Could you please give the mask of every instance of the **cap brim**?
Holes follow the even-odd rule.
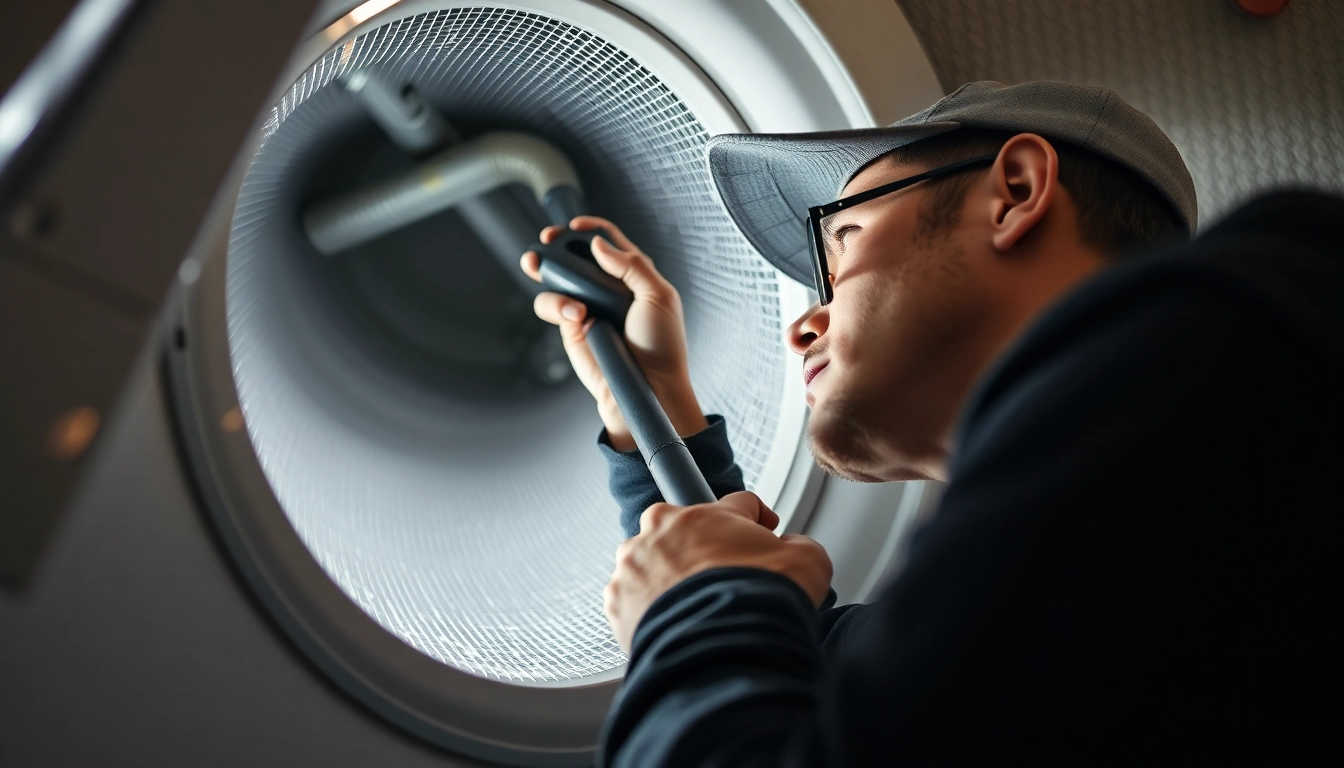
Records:
[[[727,210],[748,241],[778,270],[808,287],[814,286],[804,224],[807,208],[832,201],[854,174],[878,156],[907,144],[962,127],[960,122],[945,121],[903,126],[797,134],[728,134],[711,137],[706,151],[712,176]]]

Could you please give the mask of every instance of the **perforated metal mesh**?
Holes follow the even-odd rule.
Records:
[[[556,20],[508,9],[477,8],[436,12],[388,24],[326,54],[301,77],[275,109],[238,201],[229,250],[227,314],[234,373],[250,439],[283,509],[312,553],[341,588],[381,625],[432,658],[478,675],[513,681],[569,681],[612,669],[625,661],[601,615],[601,594],[620,535],[595,439],[600,427],[590,398],[579,386],[540,394],[462,399],[411,374],[420,363],[390,342],[362,306],[357,269],[317,255],[297,228],[304,181],[318,164],[340,162],[331,147],[368,126],[368,118],[332,78],[355,68],[375,67],[393,81],[409,81],[460,126],[524,129],[554,142],[578,167],[595,212],[612,218],[651,255],[684,296],[695,386],[705,408],[726,415],[749,488],[760,474],[775,436],[786,374],[776,273],[745,243],[717,201],[702,157],[707,132],[679,97],[630,56],[599,37]],[[486,258],[472,248],[445,242],[443,258]]]

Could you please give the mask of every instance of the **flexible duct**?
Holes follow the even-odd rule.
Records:
[[[451,148],[419,165],[416,169],[359,191],[315,204],[303,218],[308,237],[323,254],[332,255],[455,206],[461,202],[509,183],[523,183],[531,189],[539,201],[565,197],[564,188],[578,189],[578,174],[565,157],[544,141],[520,132],[494,132]]]

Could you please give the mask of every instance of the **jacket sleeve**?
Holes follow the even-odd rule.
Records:
[[[826,644],[844,641],[843,652],[830,657],[823,643],[822,618],[793,581],[762,569],[720,568],[693,575],[656,600],[637,628],[626,680],[603,730],[600,766],[848,766],[913,764],[1143,762],[1246,748],[1294,749],[1301,742],[1265,736],[1262,705],[1292,692],[1327,697],[1339,711],[1329,678],[1311,671],[1340,638],[1339,613],[1310,609],[1331,598],[1338,574],[1338,510],[1302,495],[1302,523],[1280,513],[1296,477],[1339,472],[1338,418],[1322,419],[1317,409],[1339,377],[1321,374],[1268,317],[1237,297],[1232,283],[1197,269],[1168,280],[1133,280],[1134,290],[1085,297],[1103,306],[1068,318],[1035,349],[1018,350],[971,407],[939,514],[914,538],[904,572],[873,605],[838,615]],[[1275,465],[1265,458],[1288,446],[1265,445],[1263,435],[1291,428],[1333,450]],[[1313,623],[1289,638],[1275,636],[1282,614]],[[1330,731],[1324,715],[1293,726],[1305,738]]]
[[[620,523],[627,537],[639,534],[639,519],[644,510],[663,499],[639,450],[619,452],[612,447],[607,432],[603,429],[598,438],[599,449],[608,462],[610,489],[620,508]],[[705,430],[684,439],[687,447],[717,498],[745,489],[742,472],[735,462],[727,434],[725,419],[720,415],[712,414],[707,417],[709,424]],[[832,609],[838,597],[832,588],[824,599],[821,608],[825,613],[835,609],[835,615],[825,615],[827,627],[836,622],[850,606]]]
[[[639,533],[639,519],[644,510],[653,504],[664,501],[642,456],[638,450],[619,452],[612,447],[607,433],[604,429],[598,437],[599,448],[608,463],[610,489],[620,508],[620,523],[628,538]],[[707,417],[709,424],[703,431],[684,439],[688,449],[717,499],[745,489],[742,472],[736,463],[728,440],[725,422],[721,415],[712,414]]]

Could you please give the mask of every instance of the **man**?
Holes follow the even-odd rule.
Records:
[[[927,477],[949,481],[937,514],[915,537],[902,572],[871,606],[827,606],[831,564],[822,547],[803,536],[774,536],[775,514],[742,488],[721,418],[703,416],[690,385],[678,295],[612,223],[585,217],[570,226],[611,232],[592,247],[598,263],[636,293],[625,331],[635,354],[721,501],[682,509],[661,503],[585,344],[583,306],[551,293],[537,298],[538,316],[559,324],[577,371],[599,402],[613,483],[631,537],[618,551],[605,611],[631,665],[603,734],[602,762],[609,765],[857,765],[1009,763],[1337,762],[1341,755],[1341,388],[1344,201],[1303,191],[1256,200],[1190,242],[1197,221],[1193,184],[1176,150],[1156,125],[1107,90],[1054,83],[974,83],[889,128],[809,135],[716,137],[708,158],[726,206],[753,245],[786,275],[816,287],[819,301],[787,330],[808,384],[810,445],[819,464],[838,476],[872,483]]]

